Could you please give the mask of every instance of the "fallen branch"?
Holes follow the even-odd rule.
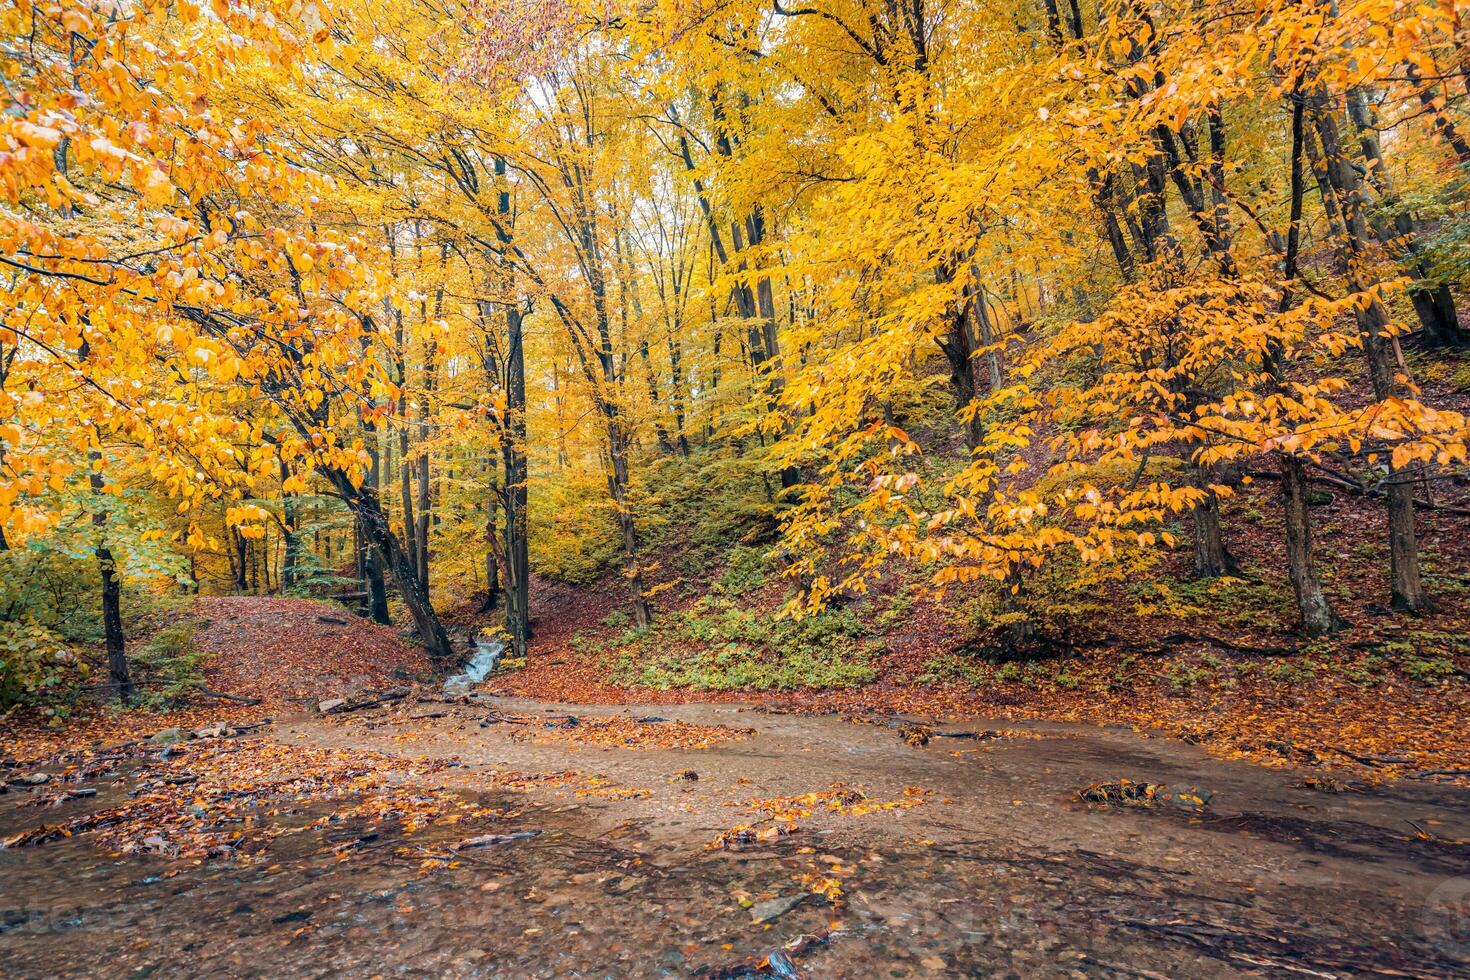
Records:
[[[410,692],[406,689],[396,689],[367,697],[355,699],[339,698],[318,701],[318,711],[324,715],[339,714],[377,707],[406,698]]]
[[[257,705],[261,703],[260,699],[214,691],[206,688],[201,687],[195,689],[192,693],[205,697],[231,701],[247,705]]]
[[[1164,636],[1160,642],[1160,649],[1184,643],[1191,642],[1208,644],[1227,651],[1266,656],[1285,655],[1300,652],[1301,647],[1257,647],[1232,642],[1212,635],[1183,632],[1177,632]]]
[[[1398,765],[1411,764],[1414,760],[1408,758],[1387,756],[1366,755],[1355,753],[1341,747],[1333,745],[1324,745],[1323,747],[1365,765],[1376,767],[1380,765]]]

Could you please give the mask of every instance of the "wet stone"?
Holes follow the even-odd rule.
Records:
[[[756,903],[750,910],[752,922],[756,924],[761,924],[775,920],[795,908],[807,899],[806,893],[797,895],[780,897]]]

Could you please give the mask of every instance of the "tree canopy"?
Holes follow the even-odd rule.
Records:
[[[780,554],[795,588],[787,614],[813,613],[901,567],[940,591],[992,582],[1010,643],[1030,641],[1047,626],[1028,600],[1031,578],[1056,561],[1112,575],[1140,557],[1189,547],[1199,577],[1236,570],[1222,504],[1251,480],[1277,480],[1280,533],[1303,630],[1318,635],[1340,626],[1314,558],[1309,480],[1382,500],[1389,554],[1382,599],[1411,613],[1433,608],[1414,521],[1435,482],[1464,476],[1470,427],[1454,403],[1423,387],[1423,365],[1453,363],[1464,347],[1470,38],[1458,0],[1242,0],[958,3],[954,0],[670,3],[228,0],[17,0],[3,12],[5,102],[0,147],[0,549],[35,555],[57,547],[95,567],[106,620],[117,620],[120,583],[175,590],[359,589],[380,620],[400,601],[431,654],[453,655],[439,613],[458,602],[501,608],[512,643],[525,652],[531,575],[575,582],[620,573],[632,623],[647,626],[677,581],[671,557],[707,530]],[[113,683],[129,685],[122,627],[107,628]]]

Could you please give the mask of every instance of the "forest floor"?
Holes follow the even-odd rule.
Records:
[[[206,603],[212,686],[240,695],[272,673],[261,705],[230,702],[168,715],[89,716],[57,731],[13,717],[1,732],[0,960],[7,975],[145,975],[814,976],[1462,976],[1470,960],[1470,789],[1394,762],[1363,762],[1333,752],[1277,758],[1272,769],[1148,729],[1017,717],[934,718],[875,711],[856,694],[824,705],[789,697],[659,705],[579,706],[476,694],[446,699],[394,634],[306,601],[234,599]],[[357,710],[316,712],[316,700],[340,697]],[[314,638],[295,645],[277,641],[295,630]],[[1359,741],[1340,747],[1368,758]]]

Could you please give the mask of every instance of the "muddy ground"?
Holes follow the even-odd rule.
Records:
[[[957,722],[926,732],[881,719],[778,714],[733,704],[583,709],[487,698],[461,705],[407,701],[342,715],[279,717],[272,726],[236,737],[243,752],[257,740],[459,763],[419,779],[485,804],[501,814],[487,824],[437,823],[408,832],[394,812],[333,820],[331,806],[306,795],[262,823],[323,825],[275,838],[249,862],[110,853],[87,834],[0,851],[0,969],[8,976],[291,976],[675,977],[794,971],[809,977],[1010,976],[1465,976],[1470,970],[1470,791],[1426,782],[1306,787],[1310,775],[1213,758],[1191,745],[1121,729],[986,721]],[[0,797],[0,837],[125,800],[133,778],[123,772],[97,794],[40,810]],[[1091,806],[1075,798],[1080,787],[1121,778],[1205,791],[1207,807],[1180,800]],[[715,743],[703,748],[647,748],[680,720]],[[489,832],[493,844],[457,847]]]

